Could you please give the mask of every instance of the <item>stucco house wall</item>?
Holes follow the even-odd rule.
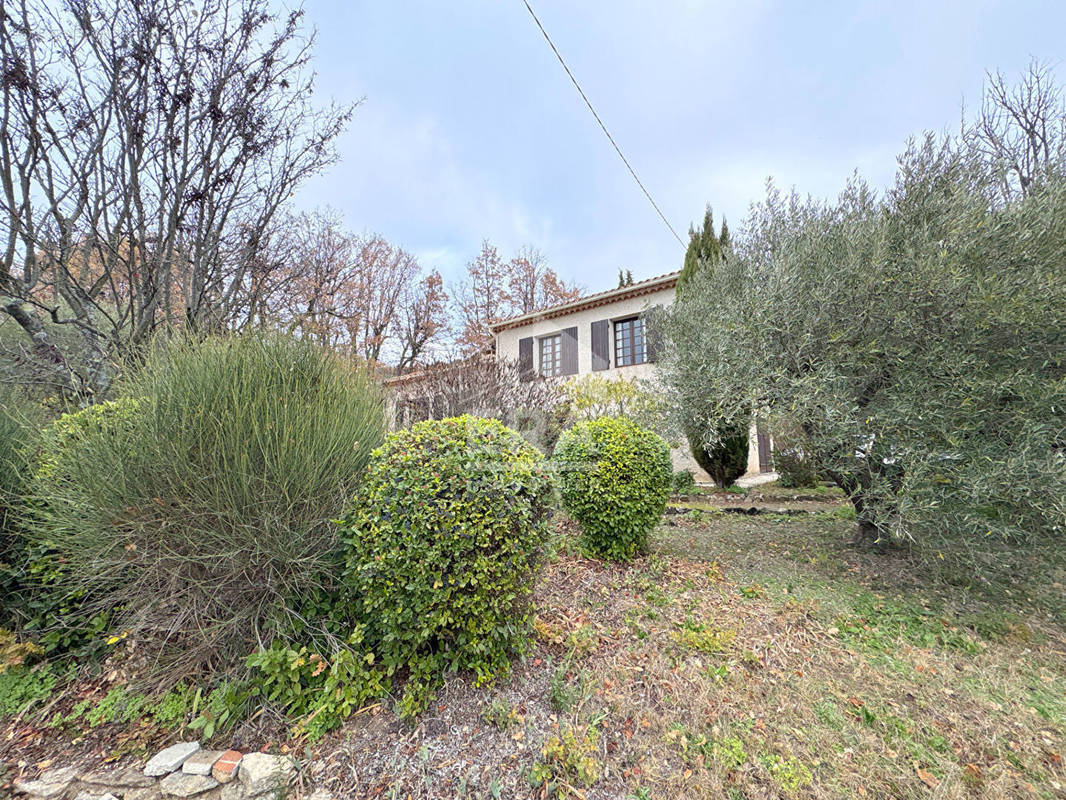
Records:
[[[614,358],[614,325],[610,326],[609,351],[610,359],[608,368],[593,373],[592,364],[591,327],[593,322],[604,320],[613,322],[637,316],[658,305],[667,306],[673,301],[675,289],[671,286],[642,296],[631,297],[562,315],[548,318],[536,317],[519,326],[502,329],[495,334],[497,358],[515,361],[519,360],[519,340],[528,337],[534,337],[534,369],[538,368],[539,348],[536,343],[543,337],[558,334],[568,328],[577,327],[578,375],[595,374],[608,378],[649,379],[655,376],[655,364],[647,363],[618,367]]]
[[[613,379],[637,380],[655,382],[657,375],[654,361],[619,367],[615,362],[615,322],[639,316],[658,306],[669,306],[674,300],[678,272],[623,287],[587,296],[563,305],[499,322],[493,325],[496,357],[503,360],[521,362],[520,341],[532,338],[532,362],[529,366],[535,374],[540,372],[540,339],[576,329],[576,370],[558,379],[567,380],[590,374]],[[608,362],[605,368],[593,369],[593,322],[609,321],[607,344]],[[680,442],[672,449],[671,456],[675,470],[690,469],[699,481],[709,482],[710,478],[695,462],[685,442]],[[758,440],[753,426],[749,440],[748,474],[760,473]]]

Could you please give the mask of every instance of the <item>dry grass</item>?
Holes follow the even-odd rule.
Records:
[[[1004,574],[973,580],[943,562],[933,566],[907,553],[868,554],[845,547],[851,523],[831,516],[779,517],[723,515],[673,518],[653,536],[653,555],[627,566],[604,565],[579,556],[564,545],[547,569],[537,593],[537,644],[506,681],[478,689],[464,675],[449,679],[430,712],[409,728],[384,705],[354,718],[307,753],[305,781],[347,798],[748,798],[1066,798],[1066,641],[1061,604],[1063,575],[1038,552],[1004,565]]]

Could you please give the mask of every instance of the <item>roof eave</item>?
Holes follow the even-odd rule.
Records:
[[[520,327],[544,319],[550,319],[598,307],[622,300],[638,297],[675,286],[681,272],[675,272],[625,287],[621,287],[591,295],[568,303],[489,324],[489,329],[495,334],[510,329]]]

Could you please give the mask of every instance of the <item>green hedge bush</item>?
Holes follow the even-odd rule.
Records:
[[[683,469],[673,472],[671,489],[674,495],[685,496],[699,494],[699,489],[697,486],[693,472],[687,469]]]
[[[581,525],[583,546],[590,555],[615,560],[627,560],[645,549],[648,535],[661,518],[672,483],[672,466],[667,443],[656,434],[641,428],[626,418],[605,418],[579,423],[561,437],[556,449],[554,459],[560,478],[562,500],[565,511]]]
[[[553,496],[552,482],[539,451],[498,421],[465,416],[421,423],[392,434],[375,453],[355,508],[341,522],[349,547],[346,577],[357,615],[366,626],[364,641],[390,675],[404,669],[410,670],[401,709],[406,714],[417,713],[426,703],[437,680],[445,670],[473,670],[481,682],[507,670],[510,656],[526,647],[529,639],[530,597],[545,548]]]
[[[318,621],[300,613],[309,596],[335,591],[344,562],[335,524],[361,479],[371,452],[382,441],[385,426],[380,390],[365,373],[309,343],[282,337],[229,337],[169,343],[153,353],[119,389],[125,400],[86,412],[75,431],[63,429],[54,438],[63,456],[53,464],[46,449],[40,473],[32,538],[55,549],[63,557],[65,589],[86,592],[86,609],[115,608],[114,624],[161,658],[152,661],[169,682],[214,672],[222,665],[238,663],[262,641],[302,641],[319,637],[338,643]],[[123,409],[130,413],[122,426],[98,425],[99,417]]]

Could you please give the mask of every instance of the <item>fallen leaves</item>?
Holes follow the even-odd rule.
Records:
[[[938,787],[940,783],[938,778],[928,771],[920,767],[916,767],[916,773],[919,779],[930,788],[934,789]]]

